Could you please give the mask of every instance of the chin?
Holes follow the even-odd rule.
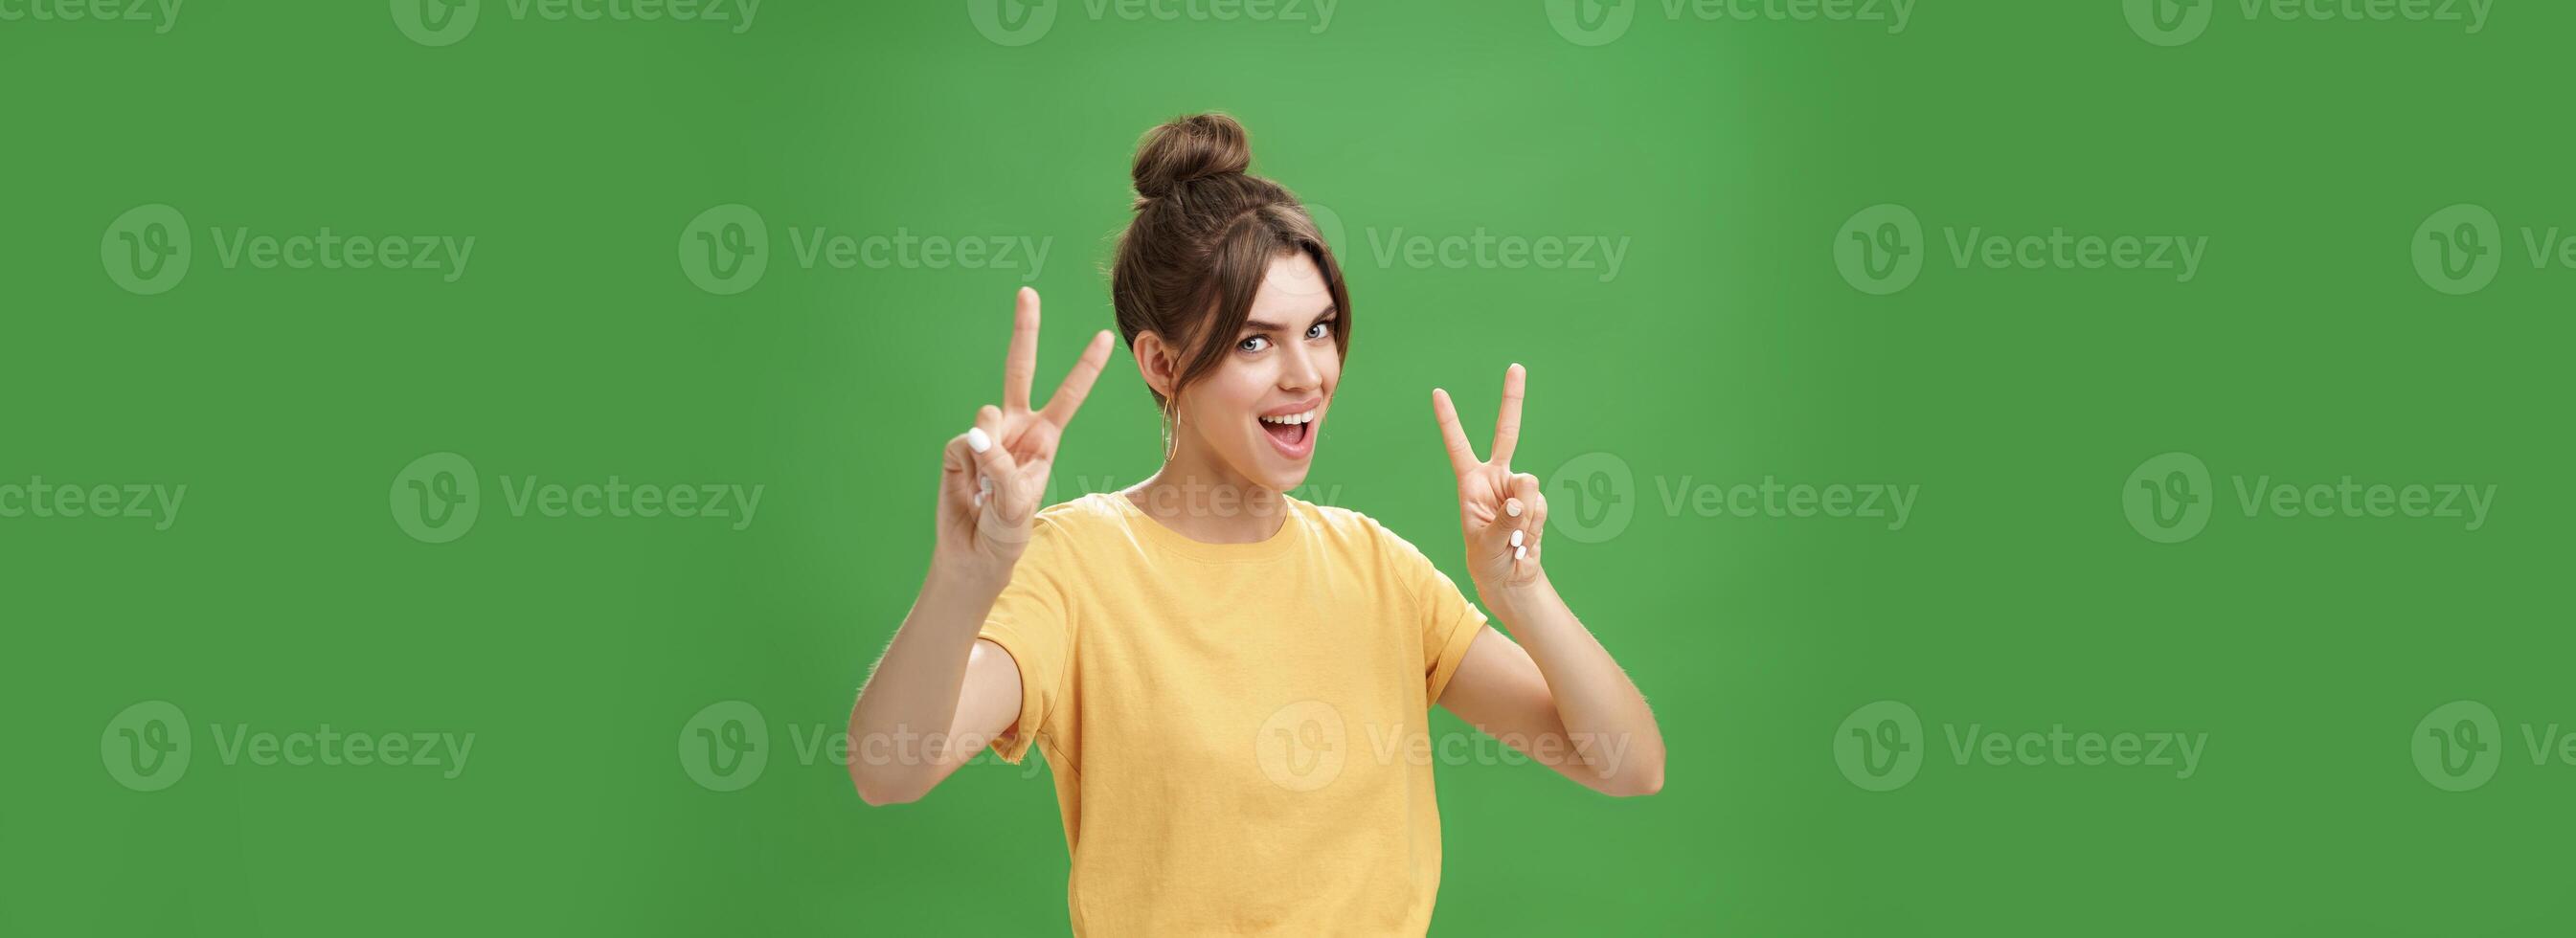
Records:
[[[1302,486],[1308,474],[1308,466],[1299,466],[1292,470],[1273,470],[1257,480],[1258,484],[1271,491],[1283,494]]]

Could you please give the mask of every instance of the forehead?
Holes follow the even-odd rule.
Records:
[[[1276,323],[1293,323],[1302,326],[1332,306],[1333,301],[1328,285],[1313,258],[1304,251],[1293,251],[1274,256],[1250,307],[1248,320]]]

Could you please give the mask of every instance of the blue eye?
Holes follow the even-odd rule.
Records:
[[[1264,336],[1249,336],[1238,343],[1238,350],[1246,352],[1258,352],[1267,347],[1269,340]]]
[[[1323,338],[1331,334],[1331,325],[1327,322],[1317,322],[1308,329],[1306,339],[1313,340]]]

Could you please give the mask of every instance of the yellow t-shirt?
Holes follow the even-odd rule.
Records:
[[[1278,534],[1257,544],[1195,542],[1149,517],[1124,495],[1103,492],[1040,511],[1031,542],[980,634],[1010,652],[1022,676],[1023,708],[1011,734],[993,744],[1004,760],[1018,762],[1035,742],[1052,768],[1071,858],[1068,898],[1073,933],[1112,936],[1279,934],[1305,936],[1422,934],[1427,930],[1440,880],[1440,835],[1430,756],[1428,713],[1486,620],[1455,586],[1410,544],[1360,513],[1293,500]]]

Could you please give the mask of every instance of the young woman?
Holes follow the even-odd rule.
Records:
[[[1547,504],[1535,476],[1510,471],[1526,377],[1517,364],[1507,370],[1489,459],[1477,459],[1445,391],[1430,395],[1457,484],[1468,569],[1480,598],[1520,641],[1501,634],[1416,548],[1361,513],[1287,497],[1306,477],[1351,343],[1352,310],[1340,270],[1299,202],[1281,186],[1248,173],[1248,140],[1232,118],[1205,113],[1149,131],[1133,163],[1136,217],[1118,246],[1112,284],[1118,329],[1162,411],[1167,439],[1161,471],[1136,487],[1037,509],[1061,435],[1110,356],[1110,333],[1099,333],[1043,408],[1030,402],[1041,311],[1035,291],[1020,290],[1000,406],[987,405],[945,451],[933,558],[921,594],[863,690],[851,717],[853,782],[870,805],[917,800],[988,743],[1012,763],[1039,745],[1052,769],[1072,859],[1068,901],[1076,934],[1418,934],[1429,927],[1441,857],[1427,710],[1433,702],[1581,784],[1609,795],[1650,795],[1661,788],[1665,748],[1641,693],[1554,591],[1542,567]]]

